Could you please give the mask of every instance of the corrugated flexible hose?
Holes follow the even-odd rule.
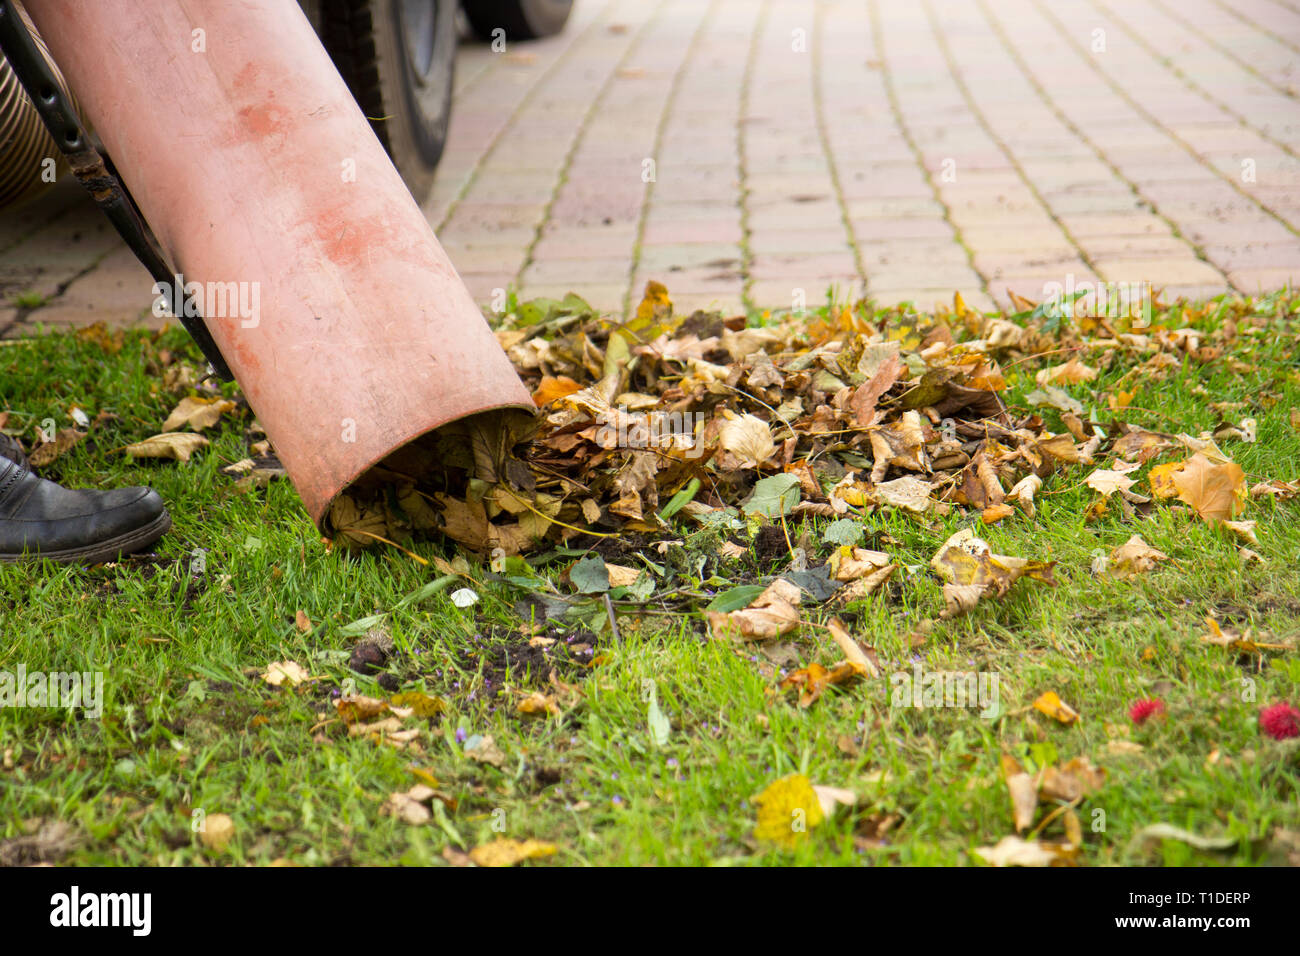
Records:
[[[62,152],[55,145],[37,111],[8,62],[0,54],[0,208],[15,204],[52,185],[68,168]],[[25,13],[19,10],[42,53],[50,60],[46,46],[36,33]],[[63,92],[74,104],[62,75],[55,66],[54,71]]]

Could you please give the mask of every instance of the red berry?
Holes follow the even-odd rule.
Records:
[[[1140,725],[1152,717],[1165,713],[1165,704],[1158,698],[1138,700],[1130,708],[1129,715],[1133,723]]]
[[[1262,709],[1259,715],[1259,726],[1262,732],[1277,740],[1300,737],[1300,710],[1285,702],[1281,702]]]

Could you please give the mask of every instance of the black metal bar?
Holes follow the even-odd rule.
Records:
[[[74,173],[139,260],[157,282],[171,284],[175,277],[172,269],[166,264],[151,231],[139,213],[127,190],[107,160],[95,148],[50,66],[36,44],[13,3],[8,0],[0,0],[0,49],[40,114],[56,145],[66,156]],[[204,320],[197,316],[186,316],[183,309],[177,318],[194,339],[217,374],[228,381],[233,377]]]

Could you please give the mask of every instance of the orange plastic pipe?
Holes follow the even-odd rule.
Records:
[[[25,5],[172,266],[208,293],[204,311],[216,340],[314,520],[319,524],[335,496],[389,454],[426,432],[473,413],[510,406],[533,408],[530,397],[295,0],[27,0]]]

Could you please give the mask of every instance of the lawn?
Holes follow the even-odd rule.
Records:
[[[189,388],[176,372],[199,358],[184,332],[54,333],[0,346],[0,410],[30,449],[43,421],[72,428],[73,405],[90,420],[86,436],[43,470],[69,486],[151,485],[167,499],[175,524],[153,553],[95,568],[0,566],[0,671],[103,672],[103,715],[45,707],[0,707],[0,861],[123,865],[460,864],[532,857],[536,864],[985,864],[999,841],[1019,832],[1018,852],[1079,866],[1300,863],[1300,738],[1278,739],[1260,729],[1260,709],[1300,699],[1300,502],[1280,484],[1300,479],[1300,296],[1282,294],[1158,308],[1151,336],[1193,329],[1196,348],[1088,350],[1097,330],[1068,339],[1072,352],[999,351],[1009,417],[1058,434],[1070,434],[1035,375],[1077,356],[1098,368],[1096,379],[1056,382],[1105,433],[1092,463],[1047,463],[1032,508],[850,506],[836,515],[777,507],[770,522],[740,513],[722,524],[680,507],[659,534],[569,535],[502,563],[435,536],[359,551],[328,543],[305,514],[289,482],[224,473],[263,438],[243,406],[222,416],[189,462],[128,457],[121,449],[154,434]],[[844,544],[886,553],[895,569],[885,582],[849,601],[803,599],[796,626],[767,642],[733,637],[723,622],[774,580],[825,567]],[[1151,469],[1190,458],[1203,433],[1217,433],[1216,447],[1245,473],[1240,521],[1254,521],[1256,543],[1149,487]],[[1053,563],[1055,586],[1025,577],[955,613],[931,561],[953,534],[969,527],[997,553]],[[996,677],[997,706],[915,706],[895,698],[902,676],[943,672]],[[1168,448],[1127,474],[1135,501],[1097,491],[1084,479],[1115,464],[1116,422],[1168,436]],[[837,618],[869,665],[804,705],[782,680],[846,658],[827,626]],[[861,322],[889,338],[927,323],[908,310],[827,303],[807,323]],[[1165,557],[1126,577],[1114,552],[1135,534]],[[637,569],[637,582],[609,588],[572,569],[608,564]],[[748,327],[777,326],[785,316],[751,314]],[[1141,700],[1159,700],[1139,722],[1129,712]],[[1015,323],[1044,325],[1043,315],[1025,313]],[[1050,691],[1068,706],[1053,717]],[[971,337],[951,315],[958,341]]]

